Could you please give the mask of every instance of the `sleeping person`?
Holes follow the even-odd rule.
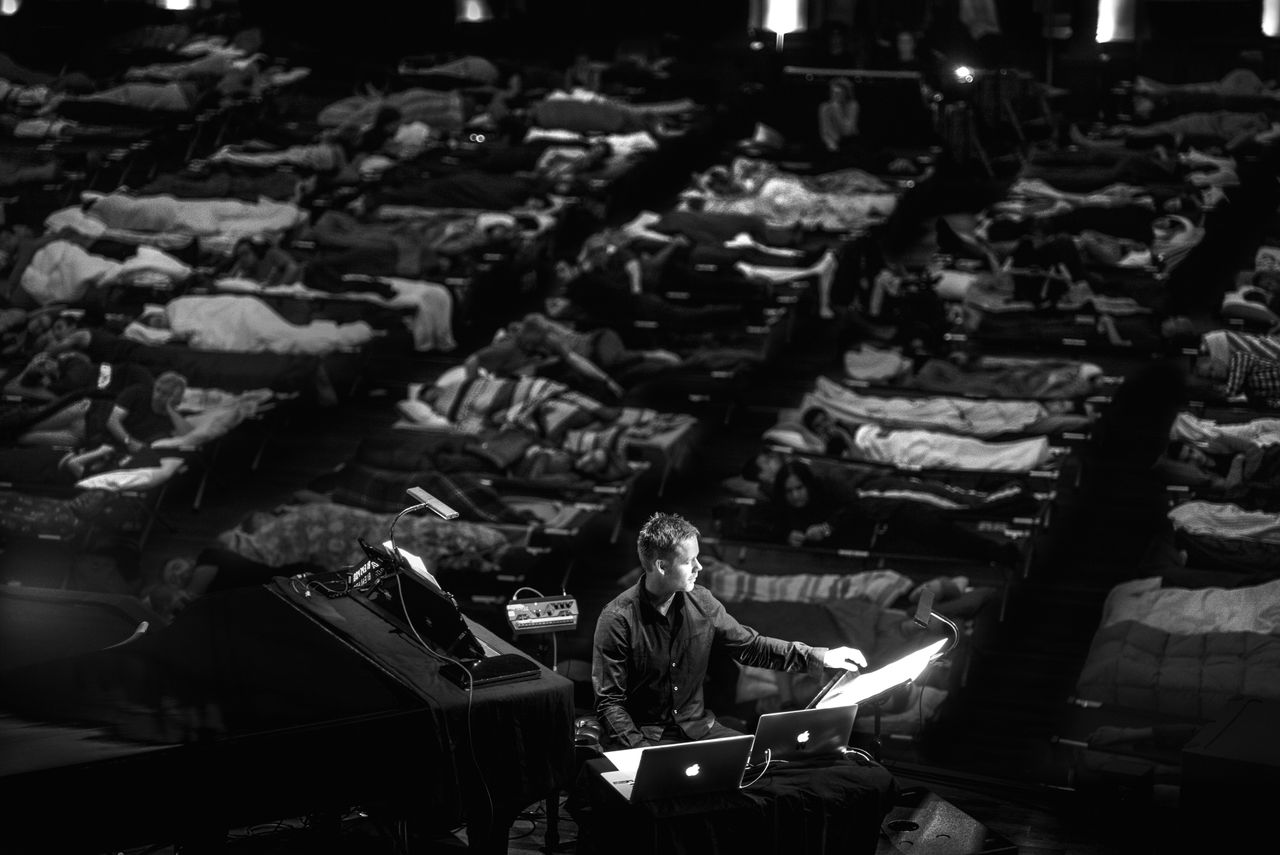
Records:
[[[1209,382],[1217,393],[1228,399],[1243,396],[1251,405],[1265,409],[1280,409],[1280,361],[1262,357],[1249,350],[1231,348],[1227,337],[1209,335],[1204,338],[1208,352],[1198,358],[1194,368],[1196,377]]]
[[[1273,419],[1259,419],[1239,424],[1219,424],[1182,412],[1173,423],[1168,447],[1155,464],[1155,469],[1171,484],[1187,486],[1209,497],[1228,499],[1243,507],[1254,510],[1280,510],[1280,421]]]
[[[372,340],[376,334],[368,322],[338,323],[320,319],[304,325],[290,323],[264,301],[249,295],[193,295],[176,298],[164,306],[150,308],[125,330],[125,337],[150,344],[183,341],[195,350],[235,352],[322,355],[360,347]]]
[[[504,335],[474,353],[465,363],[468,379],[482,369],[497,376],[541,375],[558,377],[566,382],[598,397],[601,385],[614,398],[620,397],[625,389],[614,379],[645,368],[656,369],[679,364],[681,358],[667,351],[633,351],[628,349],[614,330],[606,328],[588,332],[579,332],[534,312],[509,325]]]
[[[1055,455],[1045,436],[1002,442],[990,442],[968,437],[926,430],[889,428],[872,424],[863,424],[839,437],[828,429],[828,436],[819,441],[828,445],[833,443],[843,449],[843,459],[910,469],[933,468],[963,470],[1025,472],[1050,463]],[[779,441],[791,439],[787,430],[770,431],[770,437]],[[803,448],[806,441],[803,436],[798,439]]]

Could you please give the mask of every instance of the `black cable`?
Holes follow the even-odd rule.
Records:
[[[524,839],[532,835],[537,829],[537,823],[532,820],[524,820],[529,822],[530,826],[528,830],[514,835],[509,832],[507,837],[508,841]],[[520,821],[519,816],[516,821]]]
[[[395,542],[395,528],[401,518],[407,514],[426,508],[432,507],[430,503],[420,503],[410,506],[397,513],[389,525],[388,536],[391,548],[391,558],[397,568],[401,565],[402,559]]]

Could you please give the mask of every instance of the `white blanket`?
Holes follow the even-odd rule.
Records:
[[[78,244],[56,239],[40,248],[33,256],[21,276],[21,287],[41,305],[59,302],[76,302],[83,298],[92,286],[123,281],[149,273],[165,276],[174,281],[184,280],[190,273],[190,268],[167,254],[150,247],[140,247],[134,256],[122,263],[90,253]]]
[[[214,351],[267,352],[290,354],[321,355],[339,350],[357,348],[373,338],[372,328],[364,321],[341,325],[328,321],[317,321],[304,326],[288,322],[262,301],[248,295],[181,296],[164,307],[172,332],[186,338],[193,349]]]
[[[222,290],[246,293],[286,294],[302,298],[354,300],[398,308],[412,309],[414,313],[405,323],[413,337],[415,350],[421,352],[432,351],[449,352],[457,347],[452,331],[453,295],[445,286],[430,282],[389,277],[378,279],[394,288],[395,296],[387,299],[371,292],[358,291],[361,276],[349,276],[344,279],[352,283],[353,291],[336,294],[309,288],[300,284],[266,287],[252,280],[228,277],[217,280],[216,286]]]
[[[1280,545],[1280,515],[1265,512],[1247,511],[1234,504],[1221,504],[1202,501],[1191,501],[1173,508],[1168,515],[1175,528],[1192,534],[1253,541]]]
[[[181,469],[184,462],[181,458],[161,458],[160,466],[111,471],[100,473],[80,480],[75,486],[82,489],[96,489],[114,491],[143,491],[158,486],[166,481]]]
[[[863,425],[856,430],[854,441],[862,458],[903,468],[932,468],[966,470],[1024,472],[1046,463],[1051,455],[1048,439],[1041,437],[1010,442],[990,443],[970,438],[919,430],[890,430],[871,425]]]
[[[1261,446],[1280,444],[1280,419],[1268,418],[1233,424],[1220,424],[1212,420],[1203,419],[1187,413],[1181,413],[1175,421],[1170,438],[1180,439],[1203,447],[1222,437],[1230,437],[1252,441]]]
[[[183,436],[164,437],[153,442],[151,448],[195,449],[226,434],[244,421],[270,408],[275,394],[269,389],[252,390],[241,393],[232,393],[214,389],[196,389],[188,388],[178,408],[194,429]]]
[[[874,423],[892,427],[933,429],[975,436],[986,436],[1021,430],[1047,416],[1048,412],[1043,405],[1035,402],[1006,400],[978,400],[950,397],[892,398],[859,394],[826,377],[819,377],[814,392],[807,395],[801,405],[801,412],[812,406],[819,406],[840,420],[857,423]]]
[[[132,231],[186,234],[204,237],[219,237],[231,241],[256,235],[281,233],[305,222],[307,214],[294,204],[264,199],[252,203],[231,199],[180,199],[167,195],[132,197],[119,192],[95,200],[88,209],[88,214],[110,228]]]
[[[1195,635],[1210,633],[1243,632],[1266,634],[1280,634],[1280,580],[1252,587],[1233,589],[1216,588],[1190,589],[1161,587],[1159,577],[1133,580],[1116,586],[1107,597],[1101,625],[1108,626],[1124,621],[1135,621],[1168,633]]]

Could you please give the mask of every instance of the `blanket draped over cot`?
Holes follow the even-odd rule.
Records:
[[[0,531],[10,535],[30,537],[49,537],[61,540],[73,540],[91,529],[106,531],[139,526],[145,515],[145,506],[134,497],[103,490],[87,490],[70,499],[33,495],[0,489]]]
[[[1280,514],[1244,510],[1235,504],[1223,504],[1204,501],[1190,501],[1171,509],[1168,516],[1175,529],[1194,535],[1203,535],[1224,539],[1247,540],[1280,547]]]
[[[352,96],[333,103],[321,110],[317,117],[318,123],[326,127],[361,127],[372,123],[383,106],[397,109],[404,123],[420,122],[443,132],[453,132],[461,129],[465,121],[464,101],[461,92],[444,92],[418,88],[412,88],[385,96],[363,95]]]
[[[952,397],[897,398],[866,395],[853,391],[826,377],[818,377],[814,391],[806,396],[800,407],[801,412],[812,406],[819,406],[840,420],[856,423],[872,423],[890,427],[931,429],[981,437],[1020,431],[1046,417],[1049,413],[1041,403],[1027,401],[997,400],[980,400]]]
[[[376,275],[417,276],[437,272],[442,258],[459,256],[494,244],[488,233],[497,228],[516,228],[515,218],[505,214],[447,212],[388,222],[364,223],[343,212],[325,211],[304,235],[325,250],[366,250],[348,272]]]
[[[331,503],[316,503],[285,508],[271,514],[256,514],[239,527],[223,532],[218,538],[219,544],[249,559],[274,567],[295,563],[310,563],[335,571],[358,563],[365,558],[357,539],[362,538],[371,543],[384,543],[394,515],[373,513],[365,510]],[[509,542],[502,533],[486,525],[409,516],[399,520],[396,531],[397,545],[423,558],[428,565],[440,571],[494,571]]]
[[[646,409],[608,407],[557,382],[539,377],[502,378],[481,376],[474,379],[438,386],[439,395],[431,407],[466,434],[509,427],[526,430],[567,450],[583,453],[597,449],[609,451],[622,449],[628,441],[647,438],[692,420],[689,416],[665,414]]]
[[[845,374],[852,380],[874,383],[886,383],[933,393],[962,395],[987,398],[1040,400],[1077,398],[1092,394],[1096,383],[1103,373],[1100,367],[1091,363],[1064,361],[985,357],[973,364],[961,365],[948,360],[929,359],[912,375],[910,361],[898,353],[865,346],[846,352],[843,359]]]
[[[1204,350],[1216,359],[1225,363],[1233,353],[1240,352],[1268,361],[1280,361],[1280,337],[1222,330],[1216,330],[1205,334],[1203,338]]]
[[[1226,437],[1247,440],[1263,446],[1280,444],[1280,419],[1270,418],[1253,420],[1235,424],[1224,424],[1200,418],[1188,413],[1182,413],[1176,418],[1171,434],[1172,438],[1180,439],[1203,447],[1219,438]]]
[[[309,288],[302,284],[266,286],[252,280],[230,277],[220,278],[215,284],[218,289],[232,292],[324,300],[342,299],[364,301],[387,307],[411,310],[412,314],[404,320],[413,338],[414,349],[421,352],[434,351],[449,352],[457,347],[452,325],[454,300],[452,293],[446,286],[431,282],[391,277],[372,277],[353,275],[342,278],[351,290],[336,294]],[[389,299],[361,288],[369,284],[387,285],[395,294]]]
[[[867,176],[875,185],[862,178],[865,173],[854,176],[839,173],[811,178],[769,169],[752,173],[749,180],[738,181],[736,192],[724,193],[714,190],[693,193],[700,210],[710,213],[760,216],[771,225],[784,227],[799,226],[809,229],[836,232],[857,232],[888,218],[896,208],[898,196],[872,176]]]
[[[647,130],[651,117],[684,113],[696,107],[692,101],[686,100],[644,105],[621,102],[596,93],[576,90],[572,92],[557,91],[535,104],[530,111],[533,124],[540,128],[561,129],[579,133],[624,134]]]
[[[343,325],[323,320],[300,326],[286,321],[267,304],[254,297],[237,295],[178,297],[164,306],[170,332],[185,339],[195,350],[243,352],[264,352],[309,355],[325,355],[339,350],[359,348],[373,338],[372,327],[363,321]]]
[[[55,212],[46,221],[46,227],[53,231],[65,226],[92,237],[119,234],[124,240],[133,237],[133,242],[150,242],[149,236],[195,236],[201,238],[202,246],[228,253],[239,240],[253,236],[281,234],[304,223],[307,218],[306,212],[291,203],[263,200],[248,202],[231,199],[180,199],[167,195],[133,197],[120,192],[93,199],[86,210],[74,207]]]
[[[1125,582],[1112,590],[1104,606],[1103,616],[1076,687],[1081,697],[1147,712],[1214,719],[1234,696],[1280,698],[1280,581],[1239,589],[1210,588],[1200,589],[1163,588],[1158,577]]]
[[[971,438],[920,430],[892,430],[873,425],[859,426],[853,436],[858,458],[901,468],[930,468],[983,471],[1026,472],[1048,462],[1051,456],[1048,440],[1042,437],[1006,442],[986,442]],[[785,432],[771,431],[765,435],[770,440],[786,440]]]
[[[21,275],[21,287],[40,305],[76,302],[82,299],[92,286],[143,280],[149,275],[175,281],[184,280],[192,272],[188,266],[155,248],[141,246],[133,257],[121,262],[90,253],[78,244],[62,240],[55,240],[38,249]]]

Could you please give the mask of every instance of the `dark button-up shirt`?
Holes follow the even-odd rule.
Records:
[[[597,712],[617,740],[632,748],[658,739],[665,727],[676,725],[690,740],[706,737],[716,719],[704,706],[703,684],[713,649],[725,651],[741,664],[785,671],[821,671],[826,649],[767,637],[739,623],[707,589],[696,585],[691,593],[677,592],[666,615],[661,614],[644,587],[644,578],[606,605],[597,623],[594,640],[592,679],[597,701]]]

